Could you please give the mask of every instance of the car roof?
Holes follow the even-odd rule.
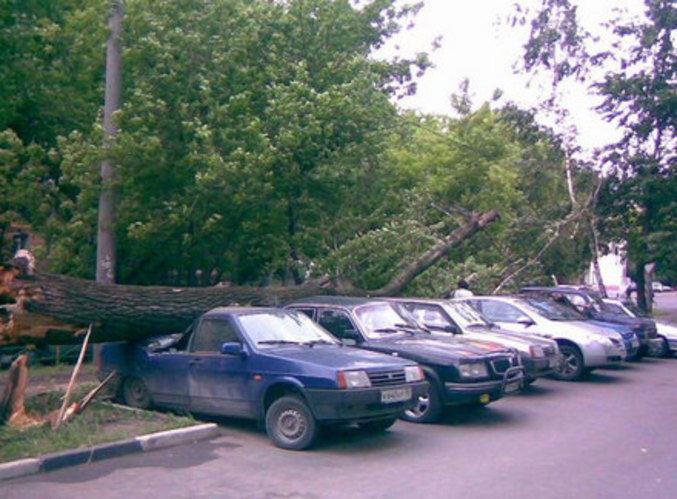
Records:
[[[368,302],[377,301],[379,299],[371,299],[367,297],[335,296],[329,296],[321,295],[319,296],[307,297],[298,299],[288,303],[288,306],[299,306],[303,305],[314,306],[338,306],[351,309]]]
[[[218,307],[211,309],[203,315],[203,317],[216,318],[223,318],[229,315],[243,315],[255,313],[279,313],[284,310],[279,308],[271,307],[236,306],[231,306],[229,307]]]

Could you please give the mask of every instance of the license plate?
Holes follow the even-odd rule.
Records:
[[[553,358],[549,359],[549,366],[550,368],[554,368],[557,367],[559,360],[558,358]]]
[[[381,403],[392,403],[404,401],[412,399],[412,391],[411,387],[402,388],[385,390],[381,390]]]
[[[631,345],[634,347],[639,347],[639,340],[636,338],[635,338],[631,341]]]
[[[511,393],[519,390],[521,386],[521,382],[519,381],[514,381],[516,382],[511,382],[506,384],[505,391],[505,393]]]

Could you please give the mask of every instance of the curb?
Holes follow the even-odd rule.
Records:
[[[28,458],[6,463],[0,464],[0,481],[38,473],[56,470],[62,468],[101,460],[137,452],[145,452],[214,437],[219,434],[219,427],[214,423],[203,424],[145,435],[116,442],[101,444],[87,448],[47,454],[38,458]]]

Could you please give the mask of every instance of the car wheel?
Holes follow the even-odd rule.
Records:
[[[123,402],[127,405],[142,409],[147,409],[151,407],[151,396],[144,382],[139,377],[126,377],[123,383],[122,392]]]
[[[360,429],[370,432],[381,432],[386,430],[392,426],[396,421],[398,417],[391,417],[379,420],[360,423],[359,424]]]
[[[667,358],[671,356],[670,348],[667,339],[664,337],[660,337],[661,341],[661,346],[657,349],[656,356],[660,358]]]
[[[410,409],[405,410],[401,417],[407,421],[417,423],[430,423],[438,421],[442,415],[443,409],[439,390],[433,381],[429,379],[429,388],[426,394],[419,396],[418,400],[415,406]]]
[[[559,346],[563,358],[555,372],[554,377],[559,380],[572,381],[580,379],[585,372],[585,368],[582,354],[578,348],[572,345],[563,344]]]
[[[310,447],[315,441],[318,431],[318,426],[313,415],[305,402],[298,397],[289,395],[282,397],[273,402],[268,409],[265,416],[265,427],[268,435],[275,445],[281,448],[293,450],[301,450]]]

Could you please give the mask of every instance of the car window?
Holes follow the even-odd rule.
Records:
[[[568,305],[561,304],[550,298],[540,298],[528,297],[523,300],[525,306],[542,316],[550,320],[561,321],[574,321],[583,320],[586,318],[580,312]]]
[[[490,327],[491,323],[476,309],[469,304],[464,302],[447,302],[446,305],[447,309],[453,313],[453,319],[462,326],[467,327],[477,326]]]
[[[240,340],[234,327],[228,320],[220,319],[203,319],[194,335],[191,347],[191,351],[196,352],[220,352],[224,342],[239,342]]]
[[[427,327],[442,329],[450,325],[450,320],[445,315],[439,306],[421,303],[405,303],[404,307],[414,318],[417,321]]]
[[[355,331],[356,329],[346,312],[328,309],[318,311],[318,323],[335,336],[341,339],[345,339],[347,330],[351,330]]]
[[[516,307],[506,303],[496,301],[482,300],[481,303],[481,311],[483,315],[493,321],[508,322],[516,322],[526,315]]]
[[[303,313],[290,310],[282,310],[271,312],[258,312],[238,315],[238,320],[244,333],[251,342],[255,344],[257,348],[273,348],[286,344],[314,344],[319,343],[336,344],[337,340]]]

